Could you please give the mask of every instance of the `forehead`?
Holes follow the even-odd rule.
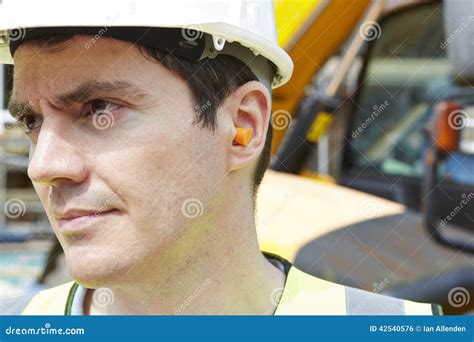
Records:
[[[60,62],[62,67],[65,62],[72,68],[80,66],[94,69],[94,66],[99,66],[104,70],[107,63],[111,67],[125,64],[139,66],[145,58],[136,46],[131,43],[110,38],[104,37],[84,36],[74,36],[64,41],[51,41],[43,40],[30,42],[28,41],[20,45],[14,56],[15,66],[20,68],[27,67],[37,68],[47,66],[54,67],[54,62]]]
[[[17,50],[14,57],[15,64],[14,71],[14,94],[21,101],[37,97],[49,92],[53,93],[62,92],[71,84],[87,83],[92,80],[99,81],[129,80],[130,82],[147,89],[151,87],[166,87],[171,79],[176,79],[173,74],[157,62],[149,59],[132,43],[104,37],[97,39],[92,36],[75,36],[64,42],[50,45],[46,42],[25,42]]]

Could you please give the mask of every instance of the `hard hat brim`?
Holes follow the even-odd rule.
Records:
[[[195,29],[200,31],[217,37],[221,37],[228,42],[237,42],[249,49],[256,55],[260,55],[264,57],[275,65],[277,70],[271,85],[274,89],[286,83],[291,76],[293,69],[293,64],[291,59],[285,51],[269,41],[250,32],[232,26],[224,23],[213,23],[211,24],[204,24],[196,25]],[[14,60],[10,51],[10,45],[6,37],[8,31],[4,31],[4,36],[0,38],[0,64],[13,64]],[[54,27],[59,32],[73,32],[76,28],[79,34],[89,34],[94,35],[95,30],[90,31],[88,27]],[[23,37],[28,30],[24,28],[19,28],[17,35]],[[181,27],[163,27],[163,29],[171,28],[178,29],[184,29]],[[119,27],[112,27],[108,30],[117,29]],[[119,28],[127,30],[124,26]],[[18,43],[14,40],[13,44]],[[136,27],[131,28],[136,30]]]

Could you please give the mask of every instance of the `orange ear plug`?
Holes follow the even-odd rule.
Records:
[[[251,139],[252,139],[253,133],[252,129],[250,128],[246,128],[236,127],[236,131],[237,131],[233,141],[234,145],[241,144],[239,145],[247,146]]]

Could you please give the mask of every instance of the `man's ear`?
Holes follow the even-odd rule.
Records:
[[[238,88],[231,96],[231,102],[228,108],[231,112],[233,125],[230,129],[230,133],[227,141],[229,153],[229,172],[245,167],[258,159],[264,147],[270,118],[271,106],[271,101],[269,92],[265,85],[257,81],[251,81]],[[246,146],[234,143],[234,139],[237,132],[236,128],[250,128],[252,131],[252,137]]]

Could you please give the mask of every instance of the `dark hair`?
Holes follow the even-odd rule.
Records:
[[[136,45],[145,56],[159,63],[185,80],[191,91],[194,101],[193,105],[201,109],[196,111],[195,124],[201,124],[202,128],[214,130],[217,124],[217,110],[226,98],[239,87],[248,82],[258,79],[246,64],[238,59],[228,55],[219,55],[213,59],[207,58],[197,62],[191,62],[175,56],[171,53],[167,53],[140,45]],[[269,125],[264,147],[256,167],[253,179],[253,190],[254,202],[259,187],[270,160],[272,136],[272,127]],[[36,38],[28,41],[36,45],[42,45],[47,44],[48,50],[55,51],[62,49],[61,45],[71,39],[74,35],[56,35]]]

